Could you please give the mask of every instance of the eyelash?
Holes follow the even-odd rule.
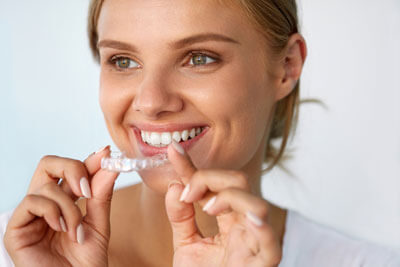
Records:
[[[192,68],[206,67],[212,64],[215,64],[220,62],[220,58],[218,56],[214,55],[209,55],[209,53],[202,51],[191,51],[187,53],[189,58],[189,62],[191,62],[194,57],[197,56],[205,56],[211,59],[212,61],[213,62],[199,65],[189,64]],[[121,55],[114,55],[106,62],[118,71],[122,72],[126,72],[130,70],[131,69],[136,69],[134,68],[122,68],[117,66],[117,61],[121,59],[126,59],[131,60],[135,62],[140,66],[137,62],[138,61],[132,59],[127,56]]]
[[[139,65],[136,61],[126,56],[122,55],[115,55],[111,57],[110,58],[107,62],[110,65],[118,71],[126,72],[127,71],[132,68],[121,68],[117,66],[117,61],[122,59],[126,59],[131,60],[135,62]]]

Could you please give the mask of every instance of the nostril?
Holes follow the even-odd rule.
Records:
[[[168,94],[167,93],[159,94],[144,93],[144,94],[136,96],[133,101],[133,107],[135,111],[140,112],[149,117],[156,117],[162,114],[172,112],[180,112],[183,108],[183,101],[178,95]]]

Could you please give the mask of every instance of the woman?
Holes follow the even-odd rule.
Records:
[[[4,241],[8,254],[0,244],[0,266],[32,266],[277,266],[283,267],[302,266],[400,266],[399,258],[378,247],[355,240],[308,221],[292,212],[287,213],[261,199],[260,180],[263,160],[268,161],[271,169],[279,160],[284,150],[298,104],[298,82],[306,54],[306,45],[297,28],[296,4],[293,0],[214,1],[96,0],[91,3],[89,15],[89,35],[92,52],[101,65],[100,103],[109,132],[118,148],[133,157],[167,153],[171,164],[162,167],[140,172],[143,183],[113,192],[113,185],[118,175],[100,169],[101,158],[111,153],[108,146],[82,161],[53,156],[43,157],[34,174],[26,197],[15,210],[11,219],[0,214],[0,236],[7,223]],[[276,152],[271,145],[272,138],[282,138],[282,144]]]
[[[281,259],[285,220],[285,212],[261,199],[260,180],[263,162],[267,159],[272,167],[280,160],[288,137],[298,103],[299,79],[306,56],[306,43],[298,31],[295,1],[211,1],[96,0],[91,3],[89,15],[89,29],[91,49],[101,66],[100,87],[100,103],[109,132],[117,147],[131,157],[168,153],[170,164],[158,168],[140,172],[143,183],[112,193],[117,174],[100,169],[100,159],[110,153],[109,146],[81,161],[54,156],[43,157],[34,174],[27,195],[16,209],[8,224],[4,242],[10,256],[16,266],[160,266],[277,266]],[[276,137],[284,137],[278,153],[273,152],[271,140]],[[79,207],[75,203],[81,196],[87,199],[78,201]]]

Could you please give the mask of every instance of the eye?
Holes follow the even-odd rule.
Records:
[[[190,59],[189,65],[197,66],[209,64],[217,61],[213,58],[204,54],[192,54],[191,58]]]
[[[129,69],[136,68],[140,65],[137,62],[127,57],[124,57],[118,56],[117,57],[113,57],[110,61],[116,68],[124,70]]]

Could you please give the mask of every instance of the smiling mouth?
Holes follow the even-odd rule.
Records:
[[[185,151],[190,150],[211,128],[207,125],[188,125],[176,124],[160,125],[138,124],[132,124],[131,126],[140,152],[142,156],[148,157],[166,153],[169,145],[173,140],[179,143]]]
[[[168,146],[174,139],[177,143],[182,143],[191,140],[195,139],[195,137],[199,136],[204,131],[206,127],[192,127],[194,128],[186,129],[181,131],[165,132],[156,132],[146,131],[140,130],[140,135],[143,142],[148,145],[154,147],[160,148]]]

